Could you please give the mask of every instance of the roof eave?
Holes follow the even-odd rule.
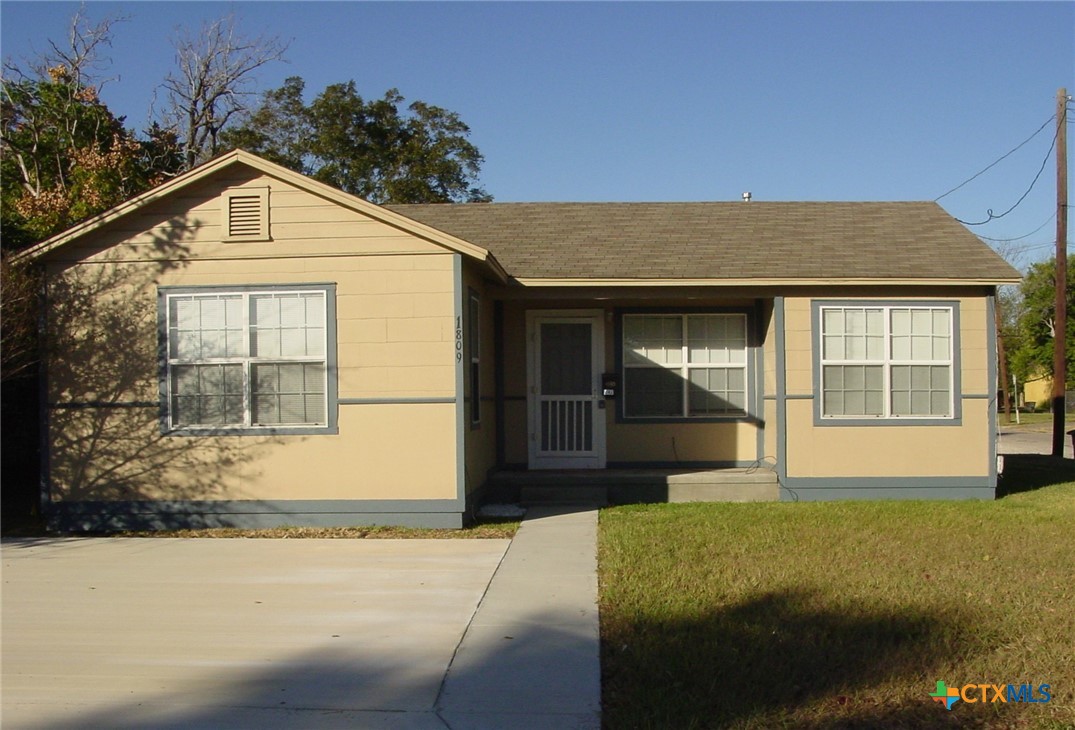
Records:
[[[904,278],[900,279],[873,277],[775,278],[769,277],[745,278],[581,278],[517,277],[513,280],[524,287],[603,287],[607,286],[628,287],[749,287],[794,286],[883,286],[887,287],[908,286],[995,286],[1020,284],[1021,279],[1017,277],[947,278]]]
[[[14,260],[39,258],[72,241],[89,234],[178,190],[208,178],[222,169],[234,164],[243,164],[387,224],[485,263],[492,274],[503,283],[509,279],[506,271],[489,251],[484,248],[310,178],[244,151],[236,149],[213,159],[163,184],[80,223],[17,254]]]

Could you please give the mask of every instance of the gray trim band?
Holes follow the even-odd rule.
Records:
[[[787,408],[785,351],[786,347],[785,330],[785,298],[781,296],[775,296],[773,302],[773,312],[775,336],[776,398],[777,403],[776,446],[776,470],[779,482],[782,488],[787,479]]]
[[[211,291],[248,293],[254,291],[270,291],[274,289],[286,289],[307,287],[316,288],[335,287],[337,282],[329,281],[319,281],[309,282],[301,281],[292,283],[239,284],[234,285],[226,284],[184,285],[164,285],[158,286],[158,290],[169,294],[196,294]]]
[[[788,487],[797,487],[805,489],[816,488],[838,489],[845,490],[866,487],[876,489],[910,488],[927,489],[937,487],[988,487],[988,477],[984,475],[976,477],[913,477],[909,476],[883,477],[789,477],[785,480]]]
[[[452,396],[446,396],[444,397],[396,397],[374,398],[340,398],[337,402],[341,405],[393,405],[416,404],[454,404],[458,400]]]
[[[336,402],[340,405],[391,405],[414,404],[451,404],[456,402],[456,398],[451,396],[443,397],[395,397],[373,398],[339,398]],[[161,404],[156,401],[131,401],[119,402],[87,401],[85,402],[53,403],[46,404],[49,409],[88,409],[99,408],[103,409],[114,408],[158,408]]]
[[[253,528],[295,526],[341,527],[345,526],[394,525],[420,527],[458,528],[462,526],[463,505],[458,499],[440,500],[271,500],[107,501],[63,502],[50,503],[47,512],[50,526],[57,529],[78,530],[145,529],[174,529],[204,527],[230,527]]]
[[[454,252],[453,257],[454,306],[456,349],[455,373],[456,445],[456,494],[459,505],[465,505],[466,493],[466,436],[468,432],[465,397],[466,369],[463,347],[464,327],[464,299],[466,292],[464,287],[462,255]]]
[[[224,436],[276,436],[299,435],[309,436],[332,435],[339,435],[338,425],[328,426],[292,426],[236,428],[228,428],[174,429],[162,434],[162,436],[182,438]]]
[[[374,500],[331,499],[327,500],[144,500],[52,502],[50,508],[62,509],[71,514],[88,515],[120,510],[124,510],[132,514],[233,514],[356,513],[408,512],[440,512],[461,509],[463,505],[454,499]]]
[[[781,501],[812,502],[825,502],[845,500],[871,501],[876,500],[974,500],[991,501],[995,499],[995,487],[945,487],[864,489],[854,490],[845,490],[781,488]]]
[[[753,351],[755,385],[753,395],[753,410],[757,418],[755,431],[756,461],[764,459],[765,441],[765,392],[764,362],[765,356],[765,324],[763,299],[755,299],[754,305],[753,336],[756,346]]]
[[[991,383],[995,388],[998,382],[997,366],[998,358],[995,289],[986,297],[987,331],[987,383]],[[989,397],[988,417],[989,468],[990,472],[989,479],[990,486],[995,490],[998,483],[997,435],[998,431],[998,405],[995,394]]]
[[[723,469],[746,469],[758,464],[758,460],[752,461],[613,461],[607,462],[606,469],[710,469],[716,470]],[[600,470],[595,470],[595,473],[600,474]]]
[[[48,409],[63,410],[94,409],[119,409],[158,408],[161,403],[154,401],[119,401],[115,402],[95,401],[87,401],[83,402],[75,401],[76,402],[56,403],[47,403]]]
[[[990,478],[985,476],[975,477],[914,477],[812,478],[802,477],[785,479],[781,486],[781,501],[887,500],[937,500],[970,499],[995,500],[995,487],[990,485]]]

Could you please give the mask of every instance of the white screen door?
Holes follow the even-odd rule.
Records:
[[[603,367],[603,318],[600,312],[532,312],[528,314],[529,453],[530,469],[605,468],[605,411],[599,383]]]

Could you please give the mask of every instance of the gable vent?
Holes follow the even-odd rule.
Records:
[[[261,209],[259,196],[232,196],[229,201],[229,237],[246,236],[253,236],[261,233]]]
[[[224,192],[224,240],[235,240],[256,241],[269,240],[268,219],[268,188],[258,189],[243,188]]]

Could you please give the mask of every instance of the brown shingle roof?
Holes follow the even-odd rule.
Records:
[[[672,279],[937,279],[1005,281],[1019,278],[1017,272],[934,202],[709,202],[705,203],[512,203],[389,205],[388,209],[492,251],[511,276],[519,278]]]

